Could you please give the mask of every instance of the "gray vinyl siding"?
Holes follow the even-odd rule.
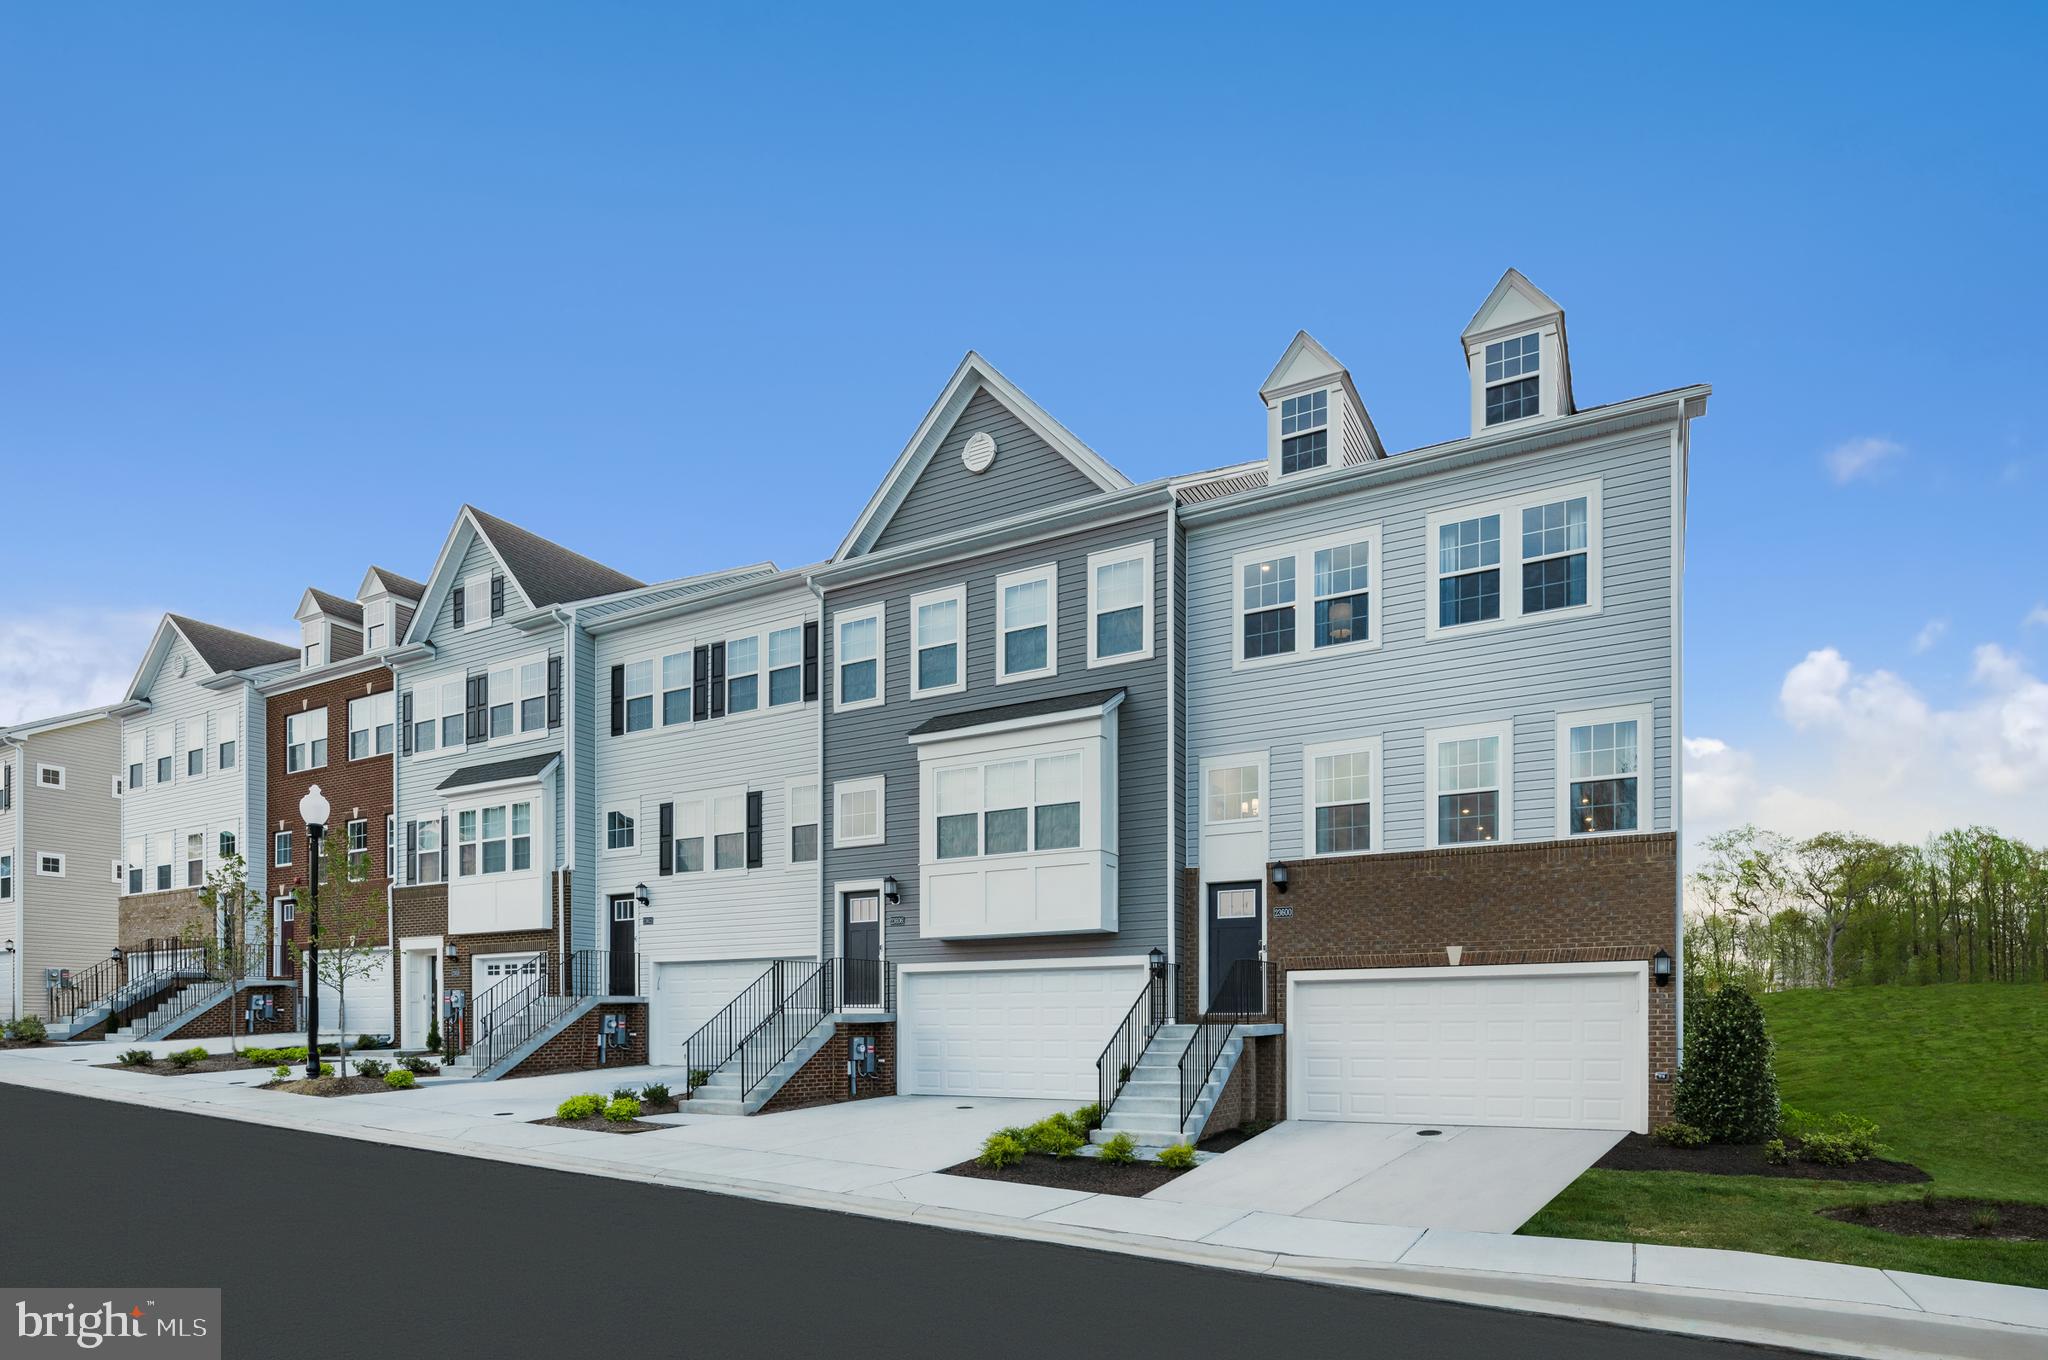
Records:
[[[1167,735],[1172,713],[1167,674],[1168,643],[1166,513],[1163,508],[1088,531],[1018,546],[969,562],[926,568],[875,585],[855,584],[827,593],[821,692],[829,704],[834,684],[832,616],[886,600],[884,704],[877,708],[827,713],[824,783],[824,886],[821,925],[827,943],[837,940],[834,883],[895,876],[903,900],[885,908],[885,955],[895,963],[1130,955],[1167,947],[1169,908]],[[907,734],[933,717],[1115,687],[1128,690],[1119,712],[1118,791],[1119,929],[1114,933],[948,941],[919,937],[919,762]],[[1149,541],[1153,546],[1153,650],[1150,659],[1089,669],[1087,663],[1087,558],[1090,553]],[[1050,562],[1058,563],[1058,672],[1046,679],[996,684],[996,577]],[[960,693],[911,699],[910,596],[963,583],[967,586],[966,689]],[[834,782],[885,776],[885,844],[838,849],[831,847]]]
[[[593,731],[585,764],[596,770],[589,816],[594,847],[601,844],[604,813],[616,801],[637,807],[636,847],[628,853],[595,848],[588,862],[599,903],[645,882],[651,896],[637,929],[636,950],[648,962],[818,956],[818,863],[790,863],[788,783],[818,780],[819,702],[768,707],[767,633],[817,618],[817,600],[800,580],[770,594],[603,633],[583,644],[594,648],[594,680],[587,706]],[[662,875],[659,871],[659,807],[701,795],[742,789],[762,793],[762,868],[743,871]],[[666,726],[661,723],[661,657],[749,634],[761,636],[760,707],[748,712]],[[610,668],[644,659],[654,663],[654,727],[614,737],[610,724]]]
[[[119,806],[111,792],[119,755],[120,723],[108,717],[29,736],[15,783],[19,846],[15,849],[14,888],[19,920],[8,927],[18,946],[23,1013],[49,1018],[47,990],[41,985],[46,967],[81,970],[109,956],[116,942],[119,890],[112,880],[111,864],[119,859]],[[66,787],[62,790],[42,788],[34,782],[38,763],[64,766]],[[36,857],[47,852],[65,856],[65,874],[61,879],[36,873]]]
[[[1383,849],[1416,849],[1426,845],[1424,730],[1513,718],[1513,840],[1556,838],[1556,715],[1562,711],[1644,702],[1653,707],[1653,798],[1641,829],[1672,830],[1673,782],[1673,493],[1669,428],[1636,431],[1438,474],[1419,476],[1250,517],[1188,529],[1188,789],[1184,805],[1191,830],[1199,826],[1199,792],[1192,778],[1203,756],[1260,750],[1269,752],[1270,855],[1279,860],[1304,854],[1302,746],[1350,737],[1382,736]],[[1426,637],[1426,610],[1433,609],[1425,519],[1434,511],[1596,478],[1602,488],[1602,608],[1596,615],[1525,622],[1465,636]],[[1375,523],[1381,526],[1381,647],[1376,651],[1340,652],[1257,669],[1233,671],[1235,556]],[[1190,837],[1187,860],[1198,861],[1198,838]],[[1502,591],[1520,585],[1504,567]],[[1520,527],[1503,523],[1503,542]]]
[[[571,937],[576,949],[608,948],[596,907],[600,890],[596,839],[598,779],[595,713],[599,701],[593,639],[573,631],[567,642],[572,662],[564,667],[564,727],[573,724],[573,762],[568,768],[573,780],[575,807],[559,815],[574,817]]]
[[[963,412],[939,442],[932,458],[893,510],[881,507],[886,520],[866,551],[877,552],[1099,493],[1100,488],[1061,454],[1044,441],[987,390],[976,387]],[[959,457],[969,437],[984,429],[994,438],[997,448],[994,464],[979,475],[968,472]]]
[[[350,659],[361,655],[363,650],[363,636],[361,631],[350,625],[337,623],[330,626],[329,633],[331,648],[327,659],[329,663]]]

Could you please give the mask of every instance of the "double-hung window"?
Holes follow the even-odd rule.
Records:
[[[1532,333],[1487,344],[1484,355],[1485,377],[1485,426],[1491,426],[1539,414],[1540,334]]]
[[[679,801],[674,807],[675,833],[673,861],[675,873],[697,873],[706,871],[707,808],[705,802],[701,800]]]
[[[288,830],[280,830],[274,834],[273,863],[274,867],[289,867],[293,862],[293,833]]]
[[[548,657],[543,654],[509,661],[493,668],[487,677],[487,735],[490,740],[515,739],[545,730]]]
[[[438,817],[417,820],[413,827],[414,865],[412,881],[416,884],[432,884],[441,882],[443,873],[442,820]]]
[[[637,849],[637,824],[639,812],[637,803],[628,803],[607,807],[605,815],[605,848],[607,852],[631,852]]]
[[[238,741],[240,729],[240,715],[235,709],[223,709],[215,713],[213,720],[213,735],[216,748],[216,768],[223,771],[235,768],[238,760]]]
[[[1378,737],[1305,745],[1303,755],[1305,826],[1305,853],[1313,857],[1362,853],[1374,849],[1380,839],[1376,833],[1381,811],[1379,792],[1381,743]]]
[[[768,704],[773,707],[802,703],[803,697],[804,627],[800,624],[771,631],[768,635]]]
[[[1374,584],[1379,568],[1381,532],[1377,523],[1324,538],[1240,555],[1232,563],[1237,613],[1234,664],[1239,666],[1347,650],[1366,650],[1379,646],[1379,600]]]
[[[439,697],[437,707],[440,724],[440,747],[445,750],[460,750],[466,745],[465,676],[458,675],[439,681]]]
[[[13,897],[14,862],[12,853],[0,853],[0,901],[11,901]]]
[[[910,597],[909,606],[912,631],[912,697],[956,693],[965,689],[965,586],[959,586]]]
[[[358,818],[347,821],[345,830],[346,836],[347,869],[351,879],[359,879],[367,875],[369,850],[369,819]]]
[[[649,730],[654,724],[654,663],[651,659],[625,663],[623,676],[624,690],[624,728],[627,733]]]
[[[126,791],[137,792],[143,787],[146,763],[146,733],[142,731],[134,731],[124,734],[124,760],[127,772]]]
[[[173,860],[177,850],[175,832],[167,830],[152,836],[152,844],[156,890],[161,891],[168,890],[174,886],[173,873]]]
[[[760,647],[758,635],[730,638],[726,644],[726,713],[731,714],[753,711],[760,706]]]
[[[661,677],[661,721],[664,726],[687,723],[690,719],[693,655],[687,649],[665,655],[660,659]]]
[[[184,729],[185,773],[188,778],[203,777],[206,771],[207,719],[203,714],[185,720]]]
[[[395,696],[392,691],[353,699],[348,704],[350,759],[362,759],[374,755],[389,754],[393,748],[395,725]]]
[[[185,834],[185,857],[186,863],[185,886],[198,887],[204,885],[205,835],[202,831]]]
[[[146,844],[144,837],[134,837],[125,842],[126,865],[126,891],[131,894],[138,894],[144,891],[145,874]]]
[[[519,726],[522,734],[544,730],[547,724],[547,683],[548,657],[542,656],[522,662],[519,669]]]
[[[716,796],[712,801],[713,868],[717,871],[745,870],[746,866],[747,797],[744,792]]]
[[[293,772],[324,767],[326,763],[327,739],[327,711],[324,707],[287,715],[285,727],[286,745],[286,771]]]
[[[995,584],[997,603],[997,683],[1053,676],[1057,671],[1057,568],[1049,565],[999,576]]]
[[[1559,834],[1566,837],[1635,832],[1642,827],[1649,803],[1647,746],[1652,730],[1652,708],[1644,704],[1559,714],[1558,721],[1558,772]]]
[[[1425,744],[1428,843],[1431,847],[1494,842],[1508,839],[1511,825],[1512,729],[1508,722],[1429,730]]]
[[[789,828],[789,861],[792,865],[816,862],[818,858],[819,840],[820,798],[819,786],[815,781],[791,782],[786,790],[786,803]]]
[[[1431,636],[1596,610],[1600,607],[1601,488],[1597,480],[1545,489],[1498,501],[1430,514],[1426,525],[1432,568],[1426,631]]]
[[[835,617],[836,637],[836,709],[848,709],[881,704],[885,698],[884,677],[885,645],[884,641],[885,609],[879,604],[857,612],[840,614]]]
[[[883,776],[837,782],[834,786],[835,809],[834,844],[836,848],[883,844],[885,840],[885,781]]]
[[[1088,559],[1088,643],[1087,664],[1091,667],[1149,658],[1153,651],[1152,607],[1154,547],[1150,541],[1090,555]]]
[[[1328,462],[1328,390],[1319,390],[1282,399],[1281,407],[1280,470],[1283,476],[1326,466]]]
[[[150,742],[155,761],[155,781],[159,784],[172,783],[174,776],[174,755],[173,750],[174,728],[167,724],[153,730],[150,735]]]

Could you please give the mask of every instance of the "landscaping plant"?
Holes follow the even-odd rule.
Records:
[[[149,1050],[140,1048],[133,1048],[123,1052],[118,1056],[117,1061],[120,1065],[129,1067],[146,1066],[152,1062],[152,1056]]]
[[[1659,1126],[1653,1130],[1652,1137],[1658,1142],[1670,1146],[1689,1149],[1703,1147],[1711,1141],[1710,1136],[1698,1127],[1681,1122],[1672,1122]]]
[[[1674,1106],[1676,1121],[1699,1129],[1716,1142],[1758,1143],[1777,1134],[1781,1115],[1771,1042],[1761,1007],[1746,989],[1729,985],[1704,998],[1695,999],[1687,1012],[1686,1056],[1680,1070]]]
[[[1195,1166],[1195,1150],[1190,1144],[1179,1142],[1162,1149],[1157,1155],[1156,1161],[1160,1166],[1176,1170],[1183,1170]]]
[[[34,1016],[24,1016],[6,1024],[6,1036],[11,1040],[28,1043],[41,1043],[47,1041],[47,1030],[43,1020]]]
[[[273,1080],[282,1081],[290,1079],[292,1069],[288,1066],[281,1064],[272,1069]]]
[[[357,1074],[368,1077],[377,1078],[384,1077],[390,1070],[389,1064],[379,1059],[358,1059],[354,1064]],[[409,1078],[411,1073],[406,1073]]]
[[[568,1121],[592,1118],[602,1112],[606,1103],[601,1096],[593,1093],[574,1095],[560,1103],[556,1111],[556,1118]]]
[[[402,1090],[412,1088],[416,1082],[416,1078],[412,1072],[402,1069],[385,1073],[383,1077],[384,1083],[389,1087]],[[358,1063],[358,1071],[362,1070],[364,1064]]]
[[[1099,1159],[1104,1162],[1117,1165],[1130,1164],[1137,1160],[1135,1142],[1128,1133],[1119,1132],[1103,1143],[1099,1151]]]
[[[615,1100],[626,1099],[636,1099],[638,1095],[637,1089],[629,1086],[615,1087],[611,1094],[611,1099]]]
[[[1070,1116],[1063,1113],[1055,1113],[1025,1129],[1022,1141],[1029,1151],[1061,1158],[1072,1156],[1086,1141],[1085,1135],[1076,1131]]]
[[[181,1070],[192,1066],[209,1056],[206,1049],[196,1046],[183,1050],[175,1051],[168,1055],[168,1059],[173,1065]]]
[[[977,1164],[985,1168],[1000,1169],[1015,1165],[1023,1160],[1027,1151],[1025,1143],[1010,1130],[1000,1130],[988,1136],[976,1160]]]
[[[1091,1103],[1076,1110],[1069,1116],[1081,1129],[1084,1135],[1100,1127],[1103,1121],[1103,1112],[1100,1103]]]
[[[442,1046],[442,1038],[438,1023],[438,1016],[431,1018],[425,1041],[425,1047],[428,1052],[438,1053]]]
[[[673,1102],[670,1088],[667,1084],[658,1082],[645,1084],[640,1090],[639,1095],[642,1101],[649,1106],[667,1105]]]
[[[417,1055],[407,1055],[398,1059],[399,1066],[409,1073],[415,1076],[439,1074],[440,1069],[438,1065],[427,1059]]]
[[[603,1116],[609,1123],[624,1123],[636,1118],[643,1112],[640,1102],[630,1094],[614,1096],[603,1108]]]

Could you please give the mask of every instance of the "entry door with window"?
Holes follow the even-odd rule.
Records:
[[[272,915],[273,927],[273,977],[290,979],[296,976],[296,954],[292,940],[292,930],[295,917],[295,899],[287,896],[276,899],[273,903]]]
[[[844,1002],[847,1007],[880,1006],[882,999],[881,972],[881,900],[878,892],[847,893],[843,900],[842,946],[844,974],[842,982]]]
[[[403,1023],[404,1031],[402,1042],[408,1047],[424,1047],[430,1023],[437,1017],[438,987],[438,957],[433,951],[411,950],[404,954],[404,971],[406,998]]]
[[[1263,979],[1257,965],[1261,940],[1261,883],[1212,884],[1208,894],[1208,983],[1210,991],[1206,1010],[1255,1013],[1263,1009]]]
[[[614,996],[636,995],[636,956],[635,952],[637,900],[630,895],[611,898],[609,993]]]

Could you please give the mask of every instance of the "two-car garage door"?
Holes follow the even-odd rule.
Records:
[[[899,976],[899,1089],[906,1094],[1093,1100],[1097,1089],[1096,1061],[1113,1030],[1136,999],[1146,975],[1143,964],[1086,967],[1036,963],[1019,966],[931,971],[906,968]]]
[[[1639,964],[1365,970],[1293,974],[1288,981],[1289,1111],[1296,1119],[1645,1130],[1647,1122],[1647,1025],[1645,969]]]

